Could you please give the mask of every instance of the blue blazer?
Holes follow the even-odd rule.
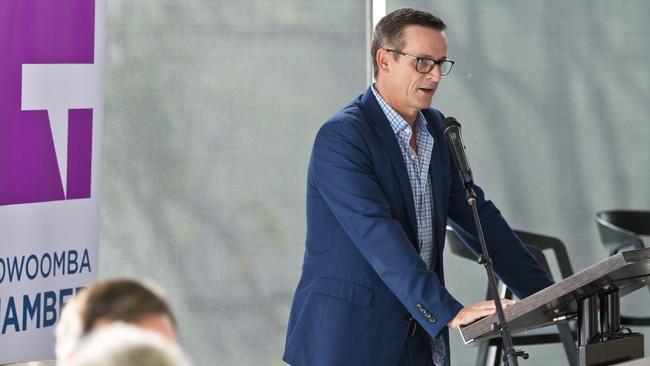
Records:
[[[315,140],[309,165],[307,187],[307,234],[302,274],[295,293],[290,315],[283,360],[291,365],[392,366],[397,364],[408,335],[410,314],[432,337],[442,332],[448,344],[447,324],[463,307],[444,287],[443,264],[442,258],[446,223],[452,224],[475,253],[480,253],[473,217],[441,127],[443,115],[435,109],[423,110],[431,134],[435,140],[430,168],[434,207],[434,221],[435,271],[428,271],[417,250],[417,229],[412,190],[399,145],[389,123],[370,88],[328,120],[320,129]],[[497,274],[521,299],[552,284],[551,279],[517,238],[494,205],[485,199],[482,191],[477,186],[478,204],[485,235]]]

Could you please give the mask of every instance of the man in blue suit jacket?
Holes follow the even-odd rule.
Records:
[[[411,9],[400,9],[384,17],[375,28],[372,50],[376,82],[322,126],[315,139],[308,172],[307,201],[307,235],[302,274],[293,299],[283,360],[292,365],[337,366],[449,365],[448,328],[470,323],[495,311],[491,300],[464,307],[444,287],[442,252],[447,221],[457,230],[474,252],[480,252],[472,214],[454,163],[441,129],[443,114],[429,107],[440,78],[450,72],[453,61],[446,59],[447,45],[444,22],[431,14]],[[550,285],[551,279],[513,233],[495,206],[484,198],[483,192],[477,186],[478,206],[495,272],[521,299]]]

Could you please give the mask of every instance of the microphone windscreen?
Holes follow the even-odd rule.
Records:
[[[447,130],[447,128],[452,127],[456,127],[460,128],[460,124],[454,117],[450,116],[449,116],[445,118],[443,122],[443,130]]]

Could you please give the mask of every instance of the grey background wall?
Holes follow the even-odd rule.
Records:
[[[100,276],[135,275],[153,279],[167,289],[179,317],[182,341],[198,365],[279,365],[292,292],[299,275],[304,243],[304,187],[307,162],[313,136],[323,120],[367,87],[365,77],[365,1],[272,1],[137,1],[112,0],[108,2],[108,25]],[[609,2],[601,1],[490,2],[466,1],[388,1],[388,10],[410,5],[439,14],[448,22],[449,56],[458,62],[434,98],[434,106],[461,121],[471,163],[478,181],[514,227],[556,236],[566,241],[575,270],[605,258],[593,220],[595,211],[612,208],[650,209],[648,124],[650,77],[646,62],[650,57],[650,4],[644,1]],[[448,285],[461,302],[480,301],[484,287],[481,267],[446,255]],[[560,347],[527,347],[532,357],[526,365],[563,364]],[[454,365],[471,364],[476,351],[453,338]],[[627,312],[643,313],[650,303],[646,291],[623,305]]]
[[[640,1],[613,3],[602,1],[487,2],[475,1],[388,1],[388,11],[407,6],[426,9],[443,17],[448,24],[449,56],[458,62],[450,76],[439,89],[433,104],[463,122],[463,134],[476,180],[500,209],[513,227],[559,237],[566,243],[574,269],[579,270],[607,256],[607,252],[601,246],[594,220],[596,211],[617,208],[650,209],[650,188],[647,183],[650,176],[650,130],[648,126],[650,86],[650,73],[645,65],[650,57],[650,30],[645,19],[650,15],[650,4]],[[483,294],[484,284],[473,286],[467,285],[485,274],[480,266],[446,255],[448,285],[460,299],[469,304]],[[528,365],[563,364],[562,351],[560,346],[526,347],[531,355]],[[647,314],[650,303],[646,290],[624,299],[623,309],[628,313]],[[476,350],[463,346],[458,336],[452,350],[457,365],[471,364]],[[650,344],[646,338],[646,350]]]

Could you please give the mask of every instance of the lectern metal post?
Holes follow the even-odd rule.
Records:
[[[600,316],[601,332],[606,335],[613,332],[617,332],[620,328],[620,302],[617,288],[616,290],[600,295],[599,299],[600,307]]]
[[[578,310],[577,330],[578,334],[578,366],[596,366],[612,364],[644,357],[643,343],[643,335],[639,334],[622,332],[620,328],[620,302],[618,289],[614,287],[577,300]]]
[[[577,318],[578,348],[578,366],[600,366],[644,357],[643,335],[634,333],[625,328],[621,328],[620,298],[638,289],[647,287],[650,280],[650,248],[634,250],[621,252],[588,267],[524,299],[506,309],[505,314],[507,322],[513,332],[524,331],[546,326],[562,324]],[[491,325],[500,322],[496,313],[459,329],[465,342],[498,336],[500,332]]]
[[[597,307],[598,303],[598,299],[597,295],[593,295],[578,301],[578,345],[583,346],[589,344],[594,337],[598,332],[598,312]]]

